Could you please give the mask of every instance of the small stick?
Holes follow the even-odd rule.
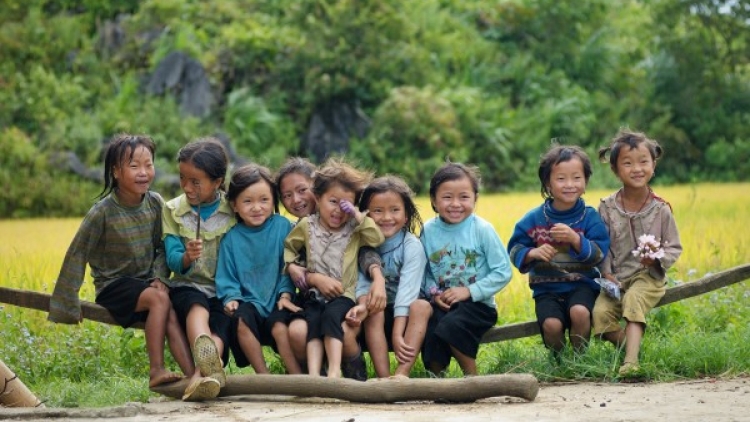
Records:
[[[198,183],[197,182],[196,187],[198,192],[198,196],[199,200],[197,207],[197,219],[196,236],[196,240],[200,239],[201,216],[201,199],[200,184]]]

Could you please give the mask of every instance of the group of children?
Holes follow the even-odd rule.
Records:
[[[164,368],[164,340],[189,382],[182,399],[191,401],[215,398],[227,380],[224,370],[230,351],[239,367],[251,365],[257,374],[269,373],[262,346],[271,346],[279,355],[288,373],[367,379],[362,352],[366,347],[378,377],[391,377],[389,349],[398,363],[393,377],[408,377],[419,354],[427,370],[439,375],[454,357],[465,375],[477,375],[476,358],[482,336],[497,323],[496,294],[511,281],[511,263],[528,275],[544,344],[557,353],[566,345],[565,330],[575,351],[584,349],[592,333],[626,349],[621,374],[636,369],[647,313],[665,293],[665,272],[677,259],[682,248],[669,205],[650,190],[649,183],[662,150],[656,142],[639,133],[623,131],[601,153],[624,186],[601,203],[598,212],[581,199],[593,170],[585,151],[575,146],[554,146],[542,158],[538,169],[544,203],[520,219],[506,248],[490,223],[474,214],[481,179],[475,166],[447,162],[433,174],[428,191],[435,216],[423,224],[410,188],[401,178],[391,175],[376,177],[339,159],[329,159],[319,169],[303,158],[290,158],[274,175],[265,167],[251,163],[235,169],[226,184],[229,162],[222,144],[211,138],[201,138],[182,147],[177,158],[183,194],[167,202],[149,189],[154,177],[154,142],[147,136],[117,135],[109,144],[105,159],[104,188],[97,203],[89,210],[68,250],[52,296],[49,320],[73,324],[82,320],[78,295],[88,263],[95,286],[97,303],[109,310],[116,322],[124,327],[143,321],[150,366],[150,387],[179,380],[184,376]],[[657,259],[633,255],[640,235],[658,237],[664,250]],[[622,290],[621,300],[599,293],[601,280],[609,280]],[[297,221],[279,215],[279,202]]]

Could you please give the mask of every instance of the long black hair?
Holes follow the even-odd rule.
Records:
[[[132,135],[123,133],[115,135],[110,141],[104,156],[104,187],[97,199],[102,199],[114,190],[118,188],[118,182],[114,175],[115,168],[122,165],[132,159],[137,147],[142,146],[149,150],[153,158],[155,154],[155,143],[150,137],[143,135]]]

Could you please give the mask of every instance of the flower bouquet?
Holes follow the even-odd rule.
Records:
[[[638,239],[638,246],[631,252],[635,257],[641,259],[647,258],[652,260],[661,259],[666,255],[660,241],[655,238],[655,236],[648,234],[643,234]]]

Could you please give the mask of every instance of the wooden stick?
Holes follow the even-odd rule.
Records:
[[[684,283],[667,289],[665,295],[656,306],[664,306],[681,300],[690,298],[750,279],[750,264],[743,264],[714,274],[708,275],[692,282]],[[0,302],[12,305],[49,312],[50,294],[22,290],[0,286]],[[530,321],[493,327],[485,335],[482,340],[483,343],[488,343],[533,336],[539,334],[539,329],[536,321]],[[102,307],[92,302],[82,301],[81,306],[84,318],[103,323],[117,325],[106,310]],[[142,328],[143,324],[138,324],[134,327]]]

